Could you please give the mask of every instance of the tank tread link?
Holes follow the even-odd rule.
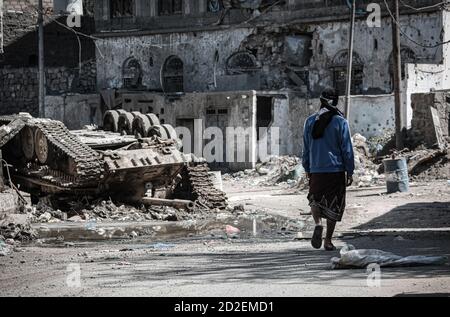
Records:
[[[65,160],[69,160],[68,165],[70,166],[69,175],[76,176],[75,179],[74,185],[81,186],[85,186],[89,184],[94,184],[101,180],[104,171],[102,165],[99,154],[88,146],[78,140],[67,128],[61,121],[45,120],[39,120],[35,123],[36,128],[40,130],[51,145],[56,148],[51,152],[65,155]],[[50,153],[48,160],[52,160],[52,156]],[[40,162],[43,163],[50,163],[48,162]]]
[[[34,118],[26,114],[18,114],[20,115],[0,116],[0,125],[8,124],[16,120],[24,121],[25,125],[21,130],[17,132],[13,140],[14,156],[17,161],[16,167],[19,173],[24,176],[32,176],[45,182],[62,187],[96,187],[98,183],[103,177],[103,168],[99,153],[95,151],[88,146],[78,140],[67,128],[62,122],[49,119],[40,119]]]
[[[226,194],[222,191],[216,188],[213,183],[209,174],[210,170],[206,163],[194,163],[186,167],[185,175],[184,180],[188,182],[188,185],[193,196],[196,201],[203,203],[207,207],[213,209],[217,208],[220,209],[224,209],[228,206]]]

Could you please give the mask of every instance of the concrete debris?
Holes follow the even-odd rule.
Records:
[[[391,130],[386,130],[383,132],[384,133],[377,136],[371,137],[366,140],[367,147],[371,157],[376,158],[374,157],[385,155],[384,153],[387,149],[388,148],[390,149],[394,139],[395,139],[395,131]]]
[[[302,168],[300,159],[295,156],[271,156],[267,161],[257,164],[255,169],[242,171],[231,174],[225,174],[223,177],[224,180],[239,181],[243,181],[249,185],[270,186],[278,185],[279,186],[287,185],[293,188],[305,175],[303,168]]]
[[[408,171],[412,179],[416,181],[425,181],[441,179],[446,181],[450,176],[450,152],[448,148],[442,149],[428,149],[423,145],[412,151],[406,149],[402,151],[394,152],[390,157],[396,158],[397,157],[404,157],[408,164]],[[379,171],[383,172],[381,168]]]
[[[408,167],[409,173],[413,176],[418,176],[418,177],[426,175],[435,179],[447,179],[450,175],[450,165],[449,154],[447,150],[421,150],[407,154]]]
[[[384,175],[378,173],[379,166],[374,163],[371,159],[370,148],[367,142],[366,138],[359,134],[355,134],[352,139],[354,147],[355,161],[355,171],[354,178],[355,184],[359,187],[366,187],[380,185],[384,182]]]
[[[36,238],[36,233],[31,227],[31,220],[29,215],[23,214],[8,214],[4,219],[0,221],[0,235],[6,239],[11,239],[19,241],[30,241]]]
[[[85,222],[87,227],[90,227],[92,223],[111,221],[120,222],[140,222],[153,220],[162,221],[177,221],[197,219],[204,219],[211,213],[211,209],[196,209],[194,213],[192,211],[165,206],[154,206],[148,207],[142,206],[138,208],[134,206],[124,205],[116,205],[113,201],[100,201],[89,204],[84,204],[72,205],[68,218],[66,213],[59,210],[55,210],[50,206],[42,202],[35,207],[29,207],[27,211],[30,218],[33,223],[50,223],[67,221],[72,222]]]
[[[45,223],[50,221],[52,219],[52,215],[49,212],[45,212],[39,216],[38,221],[41,222]]]

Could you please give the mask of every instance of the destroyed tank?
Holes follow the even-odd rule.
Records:
[[[9,163],[13,180],[22,189],[38,195],[48,195],[60,197],[79,196],[112,198],[120,201],[133,203],[142,202],[146,199],[185,199],[207,208],[225,208],[227,204],[225,194],[213,186],[208,167],[204,161],[191,154],[185,154],[180,151],[181,144],[172,125],[161,125],[155,114],[144,114],[119,110],[105,112],[104,121],[104,130],[88,129],[70,132],[61,121],[34,118],[27,114],[22,114],[0,117],[0,126],[9,126],[14,127],[2,149],[4,158]]]

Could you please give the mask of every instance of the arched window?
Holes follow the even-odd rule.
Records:
[[[132,57],[130,57],[124,62],[123,67],[123,84],[124,88],[133,89],[134,89],[138,88],[142,86],[142,69],[140,64],[138,60]]]
[[[162,74],[163,88],[164,92],[184,92],[184,66],[183,62],[179,57],[175,56],[170,56],[166,61],[163,66]]]
[[[257,70],[260,68],[258,64],[257,60],[255,56],[249,52],[245,51],[241,51],[231,55],[226,61],[226,65],[227,73],[230,75],[240,74],[252,72]]]
[[[343,50],[335,55],[331,67],[330,67],[333,73],[333,82],[334,88],[338,90],[339,94],[341,95],[345,94],[346,90],[347,76],[347,68],[349,53],[348,55],[348,50]],[[362,94],[364,72],[363,74],[364,64],[362,60],[359,55],[355,52],[353,52],[352,74],[351,89],[351,94]]]

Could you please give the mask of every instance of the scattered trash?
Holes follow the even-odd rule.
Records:
[[[341,258],[333,257],[331,260],[332,269],[366,268],[369,264],[377,264],[381,267],[398,267],[413,266],[444,265],[448,262],[448,258],[443,256],[413,256],[403,257],[392,253],[374,249],[357,249],[352,245],[345,245],[340,252]]]
[[[237,228],[230,225],[227,225],[226,227],[226,231],[227,235],[235,235],[240,233],[240,230]]]
[[[0,240],[0,256],[7,256],[12,250],[11,246],[7,245],[5,242]]]
[[[160,243],[156,243],[150,246],[150,247],[155,250],[160,251],[169,251],[171,249],[175,248],[175,246],[174,244]]]

